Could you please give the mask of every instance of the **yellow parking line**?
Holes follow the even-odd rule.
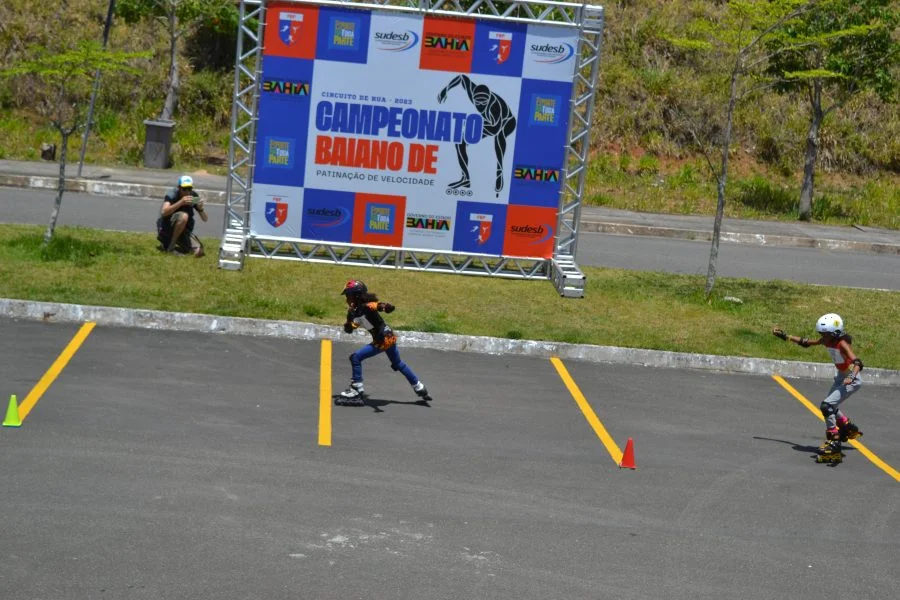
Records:
[[[623,454],[593,410],[559,358],[553,357],[550,359],[567,388],[596,434],[606,448],[616,465],[621,465]]]
[[[81,328],[59,356],[19,406],[19,419],[23,422],[34,406],[59,375],[97,324],[91,321],[83,324]]]
[[[900,473],[882,460],[873,453],[865,446],[857,440],[850,440],[849,443],[874,464],[900,483]],[[825,420],[820,410],[781,377],[777,375],[772,375],[773,379],[805,406],[811,412],[818,417],[821,422]]]
[[[332,383],[332,344],[330,340],[322,340],[321,349],[320,372],[319,424],[318,431],[318,444],[321,446],[331,446],[332,432]]]

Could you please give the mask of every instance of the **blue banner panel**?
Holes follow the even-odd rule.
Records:
[[[304,196],[304,211],[301,232],[301,237],[305,239],[349,243],[352,237],[353,213],[355,194],[351,192],[343,192],[313,189],[306,189]]]
[[[478,22],[476,25],[473,58],[471,72],[484,74],[517,77],[521,77],[525,50],[527,26],[521,24],[494,22]]]
[[[368,51],[370,23],[371,13],[367,11],[356,11],[322,7],[319,12],[316,59],[321,60],[327,60],[354,63],[366,63]]]
[[[310,106],[311,85],[314,61],[266,56],[263,60],[263,69],[259,105],[259,122],[257,134],[256,163],[254,182],[303,187],[306,164],[306,143]]]
[[[456,211],[456,221],[454,233],[453,250],[458,252],[500,255],[503,249],[503,243],[506,224],[507,205],[477,202],[458,201]]]
[[[510,204],[550,207],[558,207],[563,163],[567,141],[571,91],[572,83],[523,79],[519,108],[516,146],[514,154],[510,196]]]

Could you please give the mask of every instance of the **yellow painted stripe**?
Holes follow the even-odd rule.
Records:
[[[555,356],[550,359],[567,388],[596,434],[606,448],[616,465],[621,464],[623,454],[593,410],[572,378],[565,366],[560,359]]]
[[[321,348],[320,371],[320,384],[318,442],[319,446],[331,446],[332,434],[332,346],[331,340],[322,340]]]
[[[27,416],[42,396],[59,375],[97,324],[91,321],[83,324],[78,332],[19,406],[19,420],[23,422]]]
[[[857,440],[850,440],[849,443],[874,464],[900,483],[900,473],[882,460],[873,453],[865,446]],[[805,406],[811,412],[824,422],[824,418],[820,410],[781,377],[777,375],[772,375],[773,379]]]

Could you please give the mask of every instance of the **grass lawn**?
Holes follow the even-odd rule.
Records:
[[[868,366],[900,370],[900,292],[821,287],[783,282],[719,278],[711,299],[703,295],[705,277],[584,267],[587,279],[584,299],[561,298],[548,280],[526,281],[257,259],[248,259],[242,272],[217,269],[218,238],[203,240],[212,255],[198,259],[161,254],[153,234],[112,232],[81,228],[60,227],[49,247],[41,248],[42,226],[0,225],[0,297],[80,304],[334,324],[344,323],[345,306],[340,291],[348,278],[363,278],[370,290],[399,307],[388,319],[395,329],[527,339],[725,355],[828,362],[827,354],[819,348],[805,349],[780,341],[769,333],[775,324],[794,334],[814,337],[814,321],[822,314],[833,311],[843,315],[858,354]],[[742,304],[724,300],[727,296],[740,298]]]

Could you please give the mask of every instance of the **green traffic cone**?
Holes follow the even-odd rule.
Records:
[[[18,406],[16,396],[12,395],[10,398],[5,420],[1,423],[5,427],[21,427],[21,420],[19,416]]]

